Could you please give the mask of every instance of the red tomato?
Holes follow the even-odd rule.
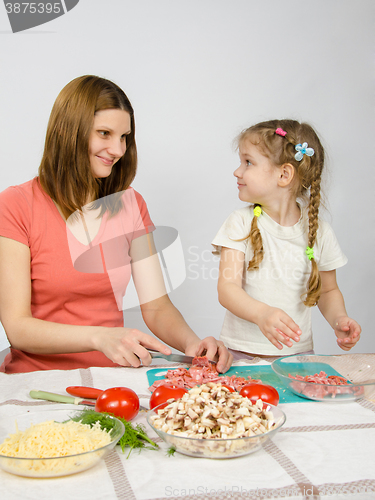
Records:
[[[165,403],[164,405],[160,406],[160,409],[165,407],[169,403],[165,402],[170,399],[177,399],[181,398],[184,394],[188,392],[186,389],[171,385],[161,385],[155,389],[152,394],[150,398],[150,409]]]
[[[131,389],[124,387],[114,387],[116,388],[111,388],[104,391],[98,397],[95,406],[95,410],[99,412],[106,412],[111,413],[116,416],[121,417],[129,421],[133,419],[139,413],[140,403],[137,394]]]
[[[266,403],[269,403],[276,406],[279,402],[279,395],[277,391],[273,386],[257,383],[249,383],[242,388],[240,392],[241,396],[249,398],[252,402],[256,402],[259,399]]]

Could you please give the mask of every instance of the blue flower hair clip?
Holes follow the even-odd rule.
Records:
[[[314,149],[308,147],[308,143],[306,142],[305,142],[301,145],[302,144],[298,144],[295,146],[295,150],[298,152],[295,154],[295,158],[297,161],[301,161],[303,158],[304,154],[305,154],[310,157],[314,155]]]

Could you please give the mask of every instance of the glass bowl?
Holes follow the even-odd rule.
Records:
[[[97,464],[108,452],[114,448],[119,440],[123,435],[125,431],[124,424],[116,418],[111,416],[105,416],[113,422],[113,427],[110,432],[111,441],[107,444],[94,450],[76,454],[57,457],[37,458],[29,458],[13,457],[0,454],[0,467],[7,472],[17,475],[35,478],[47,478],[63,476],[78,473],[88,469]],[[34,425],[52,420],[56,422],[64,422],[72,418],[80,417],[84,412],[70,409],[44,409],[37,412],[30,412],[15,416],[13,421],[9,420],[0,422],[0,445],[11,434],[13,434],[17,432],[16,423],[19,431],[24,431]]]
[[[234,458],[253,453],[260,449],[262,445],[276,434],[284,424],[286,420],[286,415],[281,409],[273,405],[264,403],[264,410],[272,412],[276,425],[273,429],[262,434],[246,437],[221,439],[206,439],[180,436],[175,434],[170,434],[154,426],[152,418],[163,404],[156,407],[148,412],[146,416],[149,425],[167,445],[179,453],[193,457],[201,458],[220,459]]]
[[[295,355],[283,357],[272,362],[272,368],[287,388],[300,397],[315,401],[338,402],[356,400],[365,397],[369,399],[375,399],[375,354],[312,355]],[[347,381],[347,385],[338,385],[334,383],[321,383],[306,381],[305,377],[312,376],[321,372],[329,376],[341,376]],[[292,379],[296,376],[303,378],[300,380]]]

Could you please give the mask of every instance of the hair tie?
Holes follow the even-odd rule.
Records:
[[[283,129],[279,127],[279,129],[278,127],[275,131],[276,134],[281,136],[284,137],[286,136],[287,132],[283,130]]]
[[[262,213],[262,210],[260,206],[258,205],[254,207],[253,212],[255,217],[259,217]]]
[[[314,149],[308,147],[308,143],[306,142],[302,143],[304,144],[298,144],[295,146],[295,150],[298,152],[295,154],[295,158],[297,161],[301,161],[302,160],[304,155],[310,156],[310,157],[314,155]]]
[[[314,253],[313,248],[312,248],[308,246],[307,247],[305,251],[305,252],[311,262],[312,259],[314,259]]]

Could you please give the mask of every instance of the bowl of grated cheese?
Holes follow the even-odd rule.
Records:
[[[108,452],[114,448],[125,431],[124,424],[116,418],[108,415],[104,418],[106,425],[103,424],[103,416],[98,413],[98,421],[88,424],[80,422],[85,412],[69,409],[44,409],[37,412],[29,412],[16,416],[11,425],[9,421],[0,423],[0,468],[7,472],[21,476],[37,478],[46,478],[64,476],[84,471],[96,465]]]

